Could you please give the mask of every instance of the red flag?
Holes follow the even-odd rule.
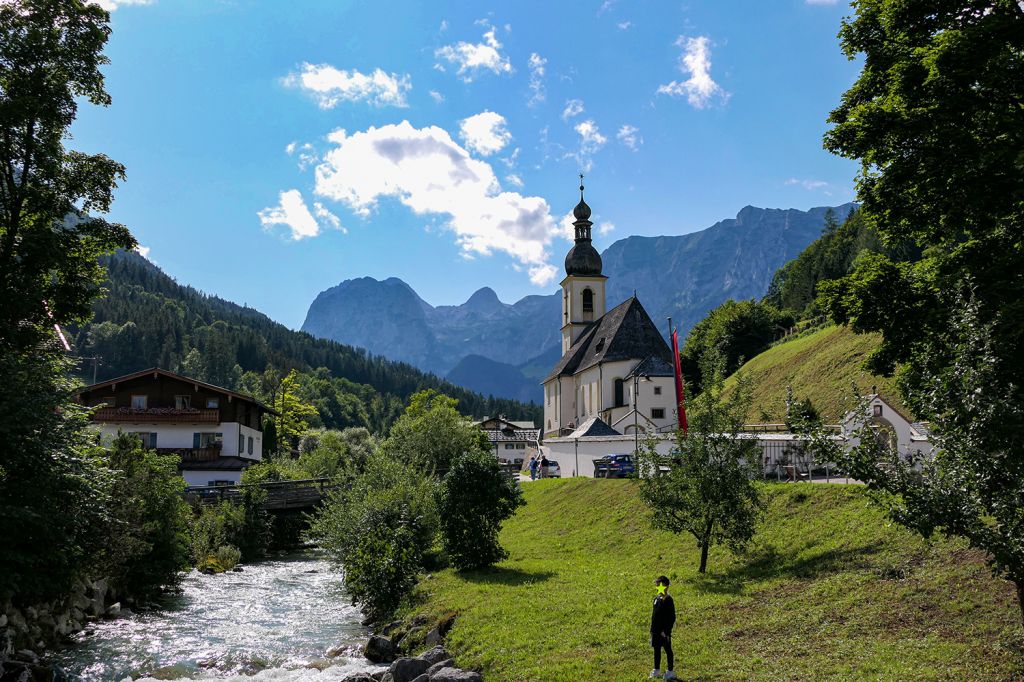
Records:
[[[674,358],[675,382],[678,412],[678,422],[685,436],[688,430],[688,426],[685,409],[685,396],[684,387],[681,370],[681,364],[678,343],[678,331],[672,330],[672,346]]]

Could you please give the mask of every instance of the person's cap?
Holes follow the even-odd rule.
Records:
[[[663,584],[668,587],[670,584],[669,577],[662,575],[655,579],[655,584]]]

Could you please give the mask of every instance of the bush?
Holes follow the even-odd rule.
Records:
[[[423,564],[423,558],[433,544],[437,526],[432,480],[414,468],[379,454],[371,456],[364,471],[354,479],[350,488],[337,490],[313,521],[308,535],[327,551],[334,561],[344,566],[344,584],[350,595],[363,606],[364,611],[371,619],[378,620],[392,614],[404,598],[411,593]]]
[[[191,536],[191,556],[198,568],[206,558],[214,556],[218,548],[229,543],[232,539],[241,536],[245,525],[245,512],[242,506],[238,506],[229,502],[223,501],[216,505],[204,506],[193,521]]]
[[[147,596],[178,582],[178,573],[188,565],[188,525],[191,511],[180,495],[186,485],[178,473],[176,456],[159,454],[143,448],[137,437],[120,433],[109,451],[107,463],[115,476],[109,507],[110,520],[99,567],[101,574],[108,576],[119,590],[131,596]]]
[[[267,491],[259,488],[244,488],[242,496],[243,524],[237,535],[233,538],[233,542],[241,552],[241,557],[246,561],[253,561],[264,557],[271,540],[273,527],[273,522],[263,506],[267,497]]]
[[[239,563],[241,556],[241,552],[236,548],[230,545],[224,545],[217,548],[213,554],[207,556],[197,563],[196,569],[201,572],[206,573],[222,573],[232,569]]]
[[[475,451],[457,457],[438,488],[437,495],[437,506],[443,546],[457,569],[462,570],[476,569],[491,565],[507,557],[507,553],[498,543],[498,534],[502,522],[511,517],[524,502],[518,485],[501,471],[496,459],[491,454]]]

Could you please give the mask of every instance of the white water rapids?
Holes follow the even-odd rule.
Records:
[[[359,648],[370,634],[360,623],[361,615],[344,591],[340,575],[325,560],[313,554],[298,554],[244,566],[244,571],[208,576],[193,572],[184,579],[180,593],[168,596],[160,609],[130,614],[119,619],[91,623],[86,631],[77,635],[77,644],[57,653],[52,659],[74,678],[86,681],[200,679],[290,680],[340,680],[356,671],[374,669],[360,654]],[[328,658],[325,652],[338,645],[346,649],[340,656]]]

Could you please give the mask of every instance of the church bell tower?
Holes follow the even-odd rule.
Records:
[[[566,277],[562,281],[562,355],[566,353],[587,325],[603,316],[606,310],[605,287],[606,278],[602,273],[602,259],[592,244],[591,231],[593,223],[589,219],[592,211],[583,198],[584,187],[581,173],[580,200],[574,211],[575,244],[568,253],[565,260]]]

